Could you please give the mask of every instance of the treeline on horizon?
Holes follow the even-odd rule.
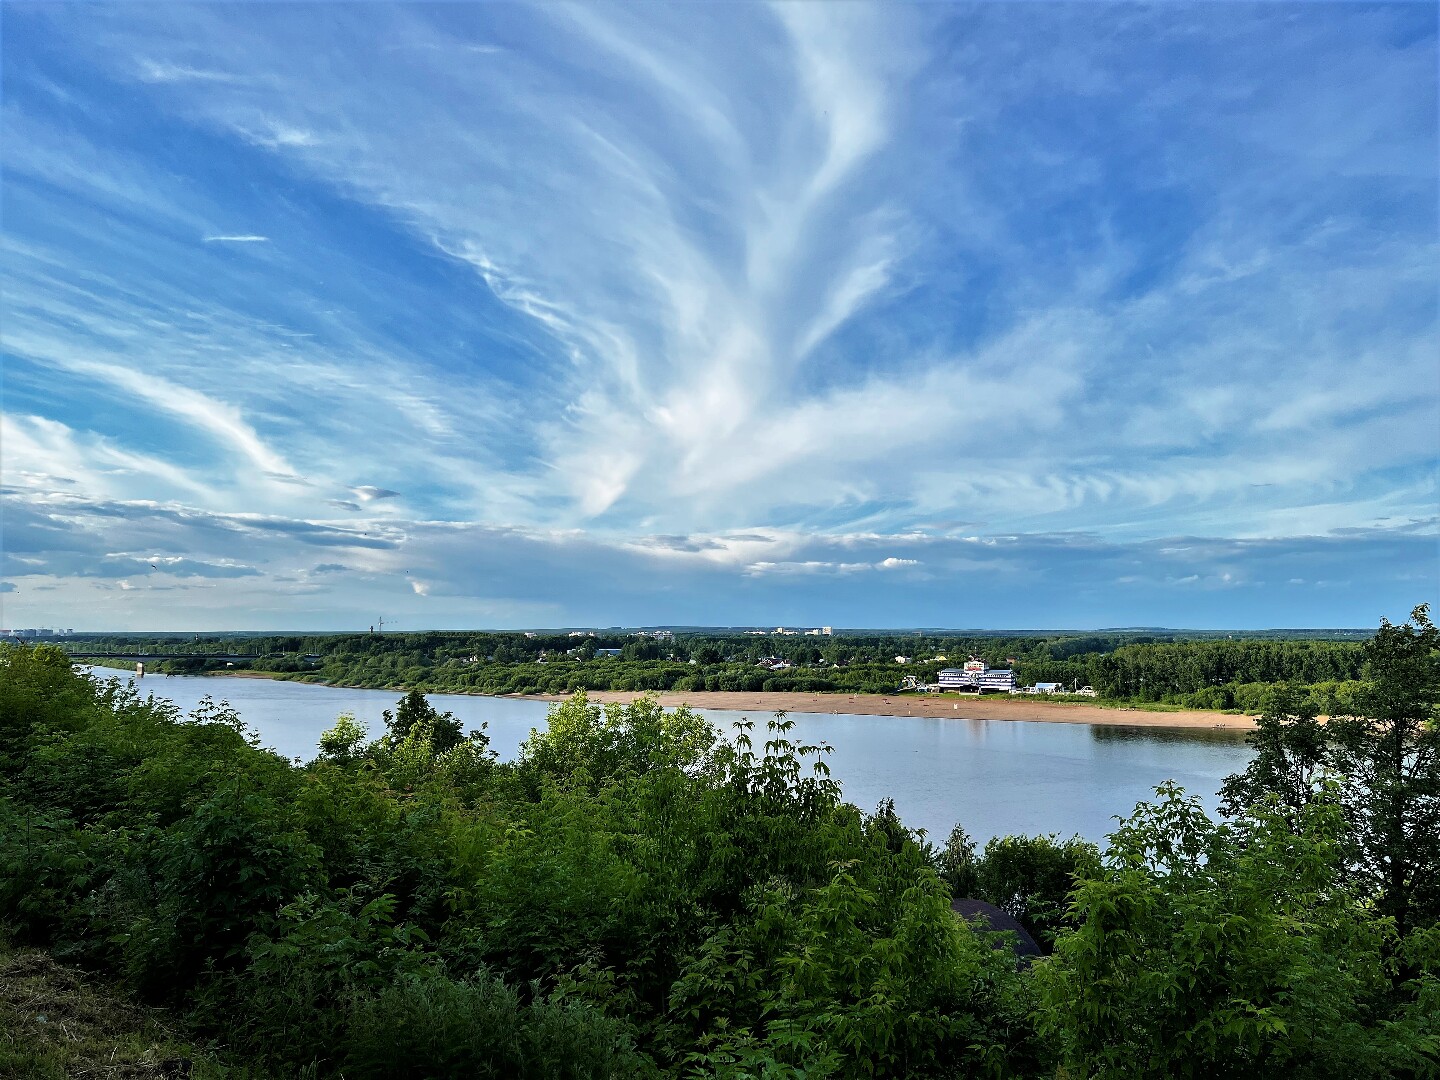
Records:
[[[1404,627],[1385,624],[1361,651],[1355,714],[1317,722],[1299,686],[1276,687],[1255,734],[1253,764],[1224,783],[1220,819],[1168,782],[1116,829],[1105,848],[1056,837],[999,837],[978,850],[959,826],[942,846],[907,828],[887,802],[869,814],[848,803],[824,767],[825,747],[796,745],[783,718],[731,742],[690,710],[663,711],[650,700],[602,709],[579,696],[558,706],[510,764],[418,693],[408,693],[374,733],[342,715],[304,765],[265,750],[233,710],[207,702],[188,715],[117,680],[88,680],[58,647],[0,645],[0,937],[110,977],[123,993],[166,1009],[198,1040],[192,1077],[424,1078],[445,1076],[833,1080],[908,1078],[1431,1077],[1440,1068],[1440,637],[1422,607]],[[953,913],[955,897],[987,899],[1022,922],[1046,954],[1026,964],[997,936]],[[0,1041],[0,1075],[64,1076],[48,1049]]]
[[[347,686],[484,694],[569,694],[577,691],[784,692],[893,693],[907,674],[932,682],[940,670],[976,655],[995,667],[1014,667],[1021,686],[1047,682],[1070,688],[1091,687],[1108,702],[1257,712],[1273,684],[1288,682],[1306,685],[1320,713],[1344,712],[1357,688],[1362,661],[1361,642],[1327,640],[1189,639],[1133,633],[994,637],[895,635],[825,637],[692,634],[676,637],[501,633],[427,632],[242,638],[102,638],[85,642],[86,651],[143,647],[185,657],[158,661],[154,669],[183,675],[236,667]],[[783,660],[791,666],[779,671],[760,666],[765,659]],[[620,657],[594,656],[600,648],[619,648]],[[226,653],[245,659],[220,660]]]

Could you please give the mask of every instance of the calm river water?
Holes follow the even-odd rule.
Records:
[[[1222,778],[1245,767],[1250,755],[1241,733],[1230,731],[1163,730],[1007,721],[794,713],[794,738],[832,745],[829,763],[848,800],[870,811],[885,797],[893,798],[903,821],[941,843],[958,821],[979,841],[1002,834],[1077,833],[1099,843],[1113,829],[1115,815],[1126,815],[1163,780],[1174,779],[1213,810]],[[343,711],[368,723],[373,735],[382,731],[381,710],[394,707],[398,692],[349,689],[258,679],[151,676],[142,681],[141,690],[170,699],[187,712],[206,695],[230,702],[267,745],[289,757],[313,758],[318,737]],[[539,701],[438,694],[429,697],[437,709],[452,711],[470,730],[486,722],[492,746],[503,758],[511,758],[533,727],[543,727],[549,705]],[[700,710],[725,731],[746,713]],[[92,670],[99,678],[125,674],[101,668]],[[767,715],[750,715],[762,731]]]

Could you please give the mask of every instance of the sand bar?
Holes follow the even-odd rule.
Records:
[[[898,716],[924,716],[1157,728],[1221,728],[1251,730],[1255,721],[1248,716],[1197,710],[1162,712],[1064,702],[1050,702],[997,696],[967,697],[933,695],[825,694],[782,692],[715,692],[649,692],[665,707],[688,705],[694,708],[732,710],[756,714],[757,718],[777,711]],[[601,702],[630,702],[645,695],[639,692],[588,691],[589,700]],[[552,701],[564,700],[564,695],[513,695]]]
[[[643,696],[655,697],[666,709],[686,704],[694,708],[747,712],[758,718],[780,711],[805,713],[940,717],[1152,728],[1192,728],[1252,730],[1256,725],[1250,716],[1196,710],[1156,711],[1075,703],[1012,698],[1008,696],[909,695],[773,692],[651,692],[590,690],[586,696],[592,701],[629,703]],[[213,676],[236,678],[275,678],[270,672],[231,671],[209,673]],[[569,695],[511,695],[494,696],[556,702],[566,700]],[[433,691],[437,693],[455,693],[459,691]]]

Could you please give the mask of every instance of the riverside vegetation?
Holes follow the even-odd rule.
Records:
[[[940,670],[976,654],[996,667],[1014,667],[1021,685],[1048,682],[1070,687],[1092,686],[1105,704],[1259,712],[1276,683],[1301,684],[1321,715],[1346,712],[1359,688],[1363,654],[1360,641],[1292,637],[1178,638],[1135,633],[1007,636],[848,635],[835,637],[684,634],[668,639],[634,635],[577,638],[564,634],[426,632],[298,637],[97,639],[85,643],[90,651],[148,649],[168,657],[151,663],[152,670],[180,675],[245,668],[279,677],[357,687],[455,693],[564,695],[582,691],[893,693],[907,674],[932,683]],[[618,649],[619,656],[597,654],[597,649]]]
[[[1359,649],[1352,711],[1319,724],[1307,689],[1280,687],[1253,735],[1255,763],[1224,785],[1224,818],[1215,821],[1170,783],[1118,827],[1105,850],[1053,837],[995,839],[978,851],[959,828],[940,847],[906,828],[887,803],[868,814],[846,803],[824,767],[824,747],[797,745],[783,716],[727,742],[699,715],[642,701],[600,708],[579,695],[558,706],[510,765],[416,692],[406,695],[375,737],[342,716],[305,765],[269,753],[225,705],[206,705],[187,716],[116,681],[92,682],[55,646],[0,648],[0,919],[9,942],[110,980],[118,995],[159,1008],[195,1042],[195,1075],[348,1077],[1156,1077],[1424,1077],[1440,1070],[1440,636],[1421,607],[1404,626],[1385,625]],[[985,897],[1020,919],[1049,954],[1025,966],[994,936],[952,914],[951,896]],[[64,1076],[58,1050],[0,1038],[0,1075]]]

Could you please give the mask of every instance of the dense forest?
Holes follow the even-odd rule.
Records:
[[[87,651],[148,649],[161,657],[152,669],[180,674],[240,668],[340,685],[433,692],[570,694],[579,691],[767,691],[891,693],[907,674],[932,682],[940,669],[977,655],[995,667],[1013,667],[1022,686],[1046,681],[1070,688],[1091,687],[1107,702],[1259,712],[1272,685],[1288,681],[1306,685],[1322,715],[1346,710],[1359,683],[1362,644],[1350,641],[1257,638],[1160,640],[1139,633],[992,637],[849,635],[841,637],[726,635],[612,636],[432,632],[379,634],[187,639],[97,639],[84,642]]]
[[[1272,653],[1216,642],[1178,664],[1169,644],[1133,644],[1096,654],[1122,678],[1212,678],[1270,673],[1355,679],[1354,712],[1319,723],[1300,681],[1276,687],[1254,736],[1255,762],[1226,783],[1220,820],[1168,782],[1115,831],[1105,849],[1056,837],[1001,837],[977,850],[960,827],[941,845],[906,828],[887,803],[868,813],[848,804],[825,768],[826,747],[797,745],[783,716],[731,743],[695,713],[640,703],[601,708],[577,694],[506,764],[416,691],[405,695],[375,733],[342,715],[304,765],[262,749],[239,715],[209,704],[186,716],[115,681],[91,681],[56,646],[0,646],[0,928],[9,941],[104,976],[136,1000],[160,1006],[207,1050],[184,1066],[198,1076],[533,1077],[1422,1077],[1440,1072],[1440,638],[1423,608],[1325,667],[1280,643]],[[954,914],[957,897],[987,900],[1019,920],[1045,955],[1019,958],[1013,940]],[[0,1075],[63,1076],[45,1047],[0,1040]],[[1059,666],[1092,653],[1047,657]]]

